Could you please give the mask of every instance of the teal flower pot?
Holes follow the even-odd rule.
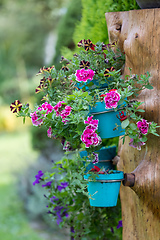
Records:
[[[90,114],[91,116],[92,114],[94,119],[98,119],[99,121],[98,127],[99,135],[102,139],[105,139],[117,137],[125,134],[125,130],[121,128],[121,121],[117,118],[116,114],[117,116],[121,110],[122,112],[122,108],[120,106],[116,112],[114,109],[105,109],[105,103],[103,102],[97,102],[95,107],[91,108],[90,109]],[[115,129],[117,123],[117,125],[119,125],[118,129]]]
[[[87,172],[92,168],[95,166],[98,166],[100,168],[105,168],[105,170],[110,169],[108,170],[114,169],[114,164],[113,166],[112,160],[116,155],[116,146],[111,146],[113,147],[102,147],[99,151],[95,151],[95,153],[99,153],[99,162],[95,164],[91,163],[88,164],[86,168],[86,172]],[[88,154],[87,151],[81,151],[80,154],[81,157],[87,157]],[[90,161],[89,159],[88,161]],[[85,162],[84,163],[85,165]]]
[[[88,185],[88,191],[90,198],[89,197],[90,204],[91,206],[96,207],[112,207],[117,205],[117,201],[119,193],[121,182],[122,181],[124,177],[124,173],[121,171],[119,171],[113,170],[113,173],[107,174],[98,174],[99,177],[96,178],[96,181],[89,180]],[[86,181],[89,177],[89,174],[83,176]]]
[[[76,82],[76,87],[80,89],[84,88],[85,91],[89,91],[90,90],[87,85],[91,82],[93,83],[92,87],[90,88],[95,89],[96,88],[103,89],[108,87],[108,83],[107,82],[103,84],[100,84],[98,80],[99,79],[95,79],[93,80],[87,80],[87,82],[83,82],[83,84],[79,82],[77,84]],[[108,82],[112,82],[110,81],[113,79],[109,78],[107,80]]]

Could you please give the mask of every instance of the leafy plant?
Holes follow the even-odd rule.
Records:
[[[77,153],[70,157],[64,157],[59,161],[53,164],[52,171],[51,173],[48,172],[44,174],[41,170],[36,176],[35,184],[41,183],[42,187],[46,189],[49,193],[45,195],[48,201],[47,208],[49,213],[53,219],[56,219],[57,223],[60,227],[69,226],[70,228],[71,236],[75,239],[104,239],[106,236],[111,238],[109,239],[119,239],[119,235],[121,234],[121,230],[117,230],[117,226],[120,219],[120,210],[118,206],[112,211],[112,215],[110,209],[100,208],[94,208],[89,205],[87,190],[86,191],[87,186],[86,182],[83,178],[83,176],[85,169],[83,162],[78,153]],[[120,204],[118,201],[118,205]]]

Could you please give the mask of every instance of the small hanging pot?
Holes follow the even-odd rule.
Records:
[[[103,102],[97,102],[95,107],[91,108],[90,109],[90,115],[93,115],[93,118],[99,120],[98,128],[99,136],[103,139],[105,139],[117,137],[125,134],[125,130],[121,128],[121,122],[117,116],[118,116],[119,112],[123,110],[120,106],[116,112],[114,109],[106,109],[105,107],[105,103]],[[119,125],[118,129],[116,128],[116,124]]]
[[[110,169],[108,170],[114,169],[114,164],[113,166],[112,160],[116,155],[116,146],[111,146],[113,147],[102,147],[99,151],[95,151],[95,153],[99,153],[99,162],[95,164],[92,163],[91,160],[86,160],[90,162],[87,166],[86,168],[86,172],[87,172],[92,168],[94,167],[92,166],[98,166],[100,168],[104,168],[106,170]],[[86,157],[88,156],[88,152],[86,151],[81,151],[80,154],[81,157]],[[84,163],[85,165],[85,162]]]
[[[84,179],[89,181],[88,184],[88,191],[90,198],[89,197],[90,204],[91,206],[96,207],[112,207],[117,205],[117,201],[119,193],[121,182],[124,178],[124,173],[121,171],[119,171],[113,170],[112,173],[104,174],[98,174],[98,176],[95,181],[89,179],[90,174],[88,174],[84,175]]]

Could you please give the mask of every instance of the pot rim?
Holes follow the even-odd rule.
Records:
[[[84,175],[84,179],[89,181],[100,182],[104,181],[109,182],[107,181],[112,182],[116,180],[116,183],[118,179],[119,182],[124,180],[124,173],[123,171],[113,170],[112,170],[113,172],[109,174],[98,174],[98,178],[97,176],[95,181],[91,179],[88,180],[88,179],[90,175],[91,174],[88,174]]]

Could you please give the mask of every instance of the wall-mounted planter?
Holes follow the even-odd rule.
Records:
[[[121,110],[122,112],[122,108],[120,107],[117,112],[113,109],[106,109],[105,107],[105,103],[103,102],[97,102],[96,106],[90,109],[90,114],[94,116],[94,119],[98,119],[99,121],[98,128],[99,134],[102,139],[112,138],[120,136],[125,134],[125,130],[120,127],[117,128],[119,129],[115,129],[116,125],[121,125],[121,121],[118,119],[116,115],[118,115]]]
[[[92,166],[98,166],[99,168],[103,168],[102,167],[106,170],[110,169],[108,170],[114,169],[114,164],[113,166],[112,160],[116,155],[116,146],[111,146],[113,147],[103,147],[98,151],[94,152],[97,153],[99,153],[99,162],[95,164],[91,163],[86,167],[86,171],[88,171],[92,168],[94,167]],[[87,151],[81,151],[80,154],[81,157],[87,157],[88,154]]]
[[[98,88],[99,89],[103,89],[108,87],[108,83],[101,84],[99,83],[98,79],[93,79],[95,80],[87,80],[87,82],[83,82],[83,84],[79,82],[76,84],[76,87],[80,89],[84,88],[85,91],[89,91],[90,90],[87,85],[92,82],[93,84],[91,88],[93,89]],[[109,76],[107,79],[108,82],[110,82],[112,80]]]
[[[90,198],[90,205],[96,207],[112,207],[117,205],[117,201],[119,193],[121,183],[122,179],[123,181],[124,175],[122,171],[119,171],[113,170],[113,173],[107,174],[98,174],[99,177],[96,178],[96,181],[89,180],[88,185],[88,191]],[[84,179],[87,180],[89,179],[89,174],[88,174],[84,176]]]

